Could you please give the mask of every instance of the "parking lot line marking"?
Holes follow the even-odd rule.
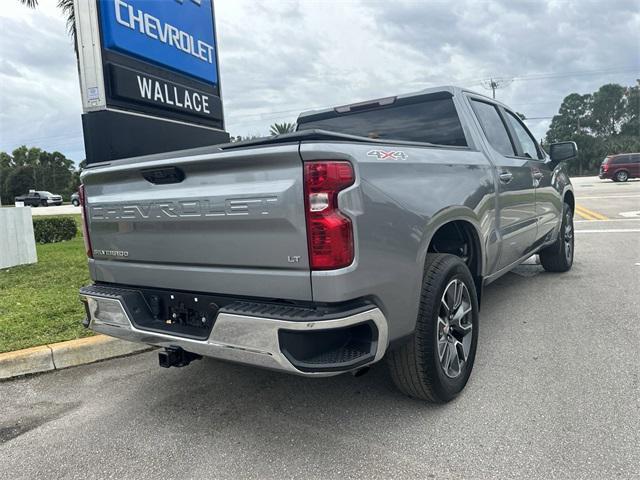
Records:
[[[611,222],[636,222],[640,221],[640,218],[618,218],[612,219],[608,218],[605,220],[574,220],[574,223],[578,223],[597,222],[604,222],[602,221]]]
[[[627,233],[640,232],[640,229],[588,229],[582,230],[576,229],[575,232],[578,233]]]
[[[605,199],[626,198],[640,198],[640,195],[612,195],[608,196],[584,196],[576,197],[577,200],[581,200],[600,199]]]
[[[598,220],[594,217],[593,217],[587,213],[582,211],[576,204],[575,210],[576,214],[577,214],[582,218],[588,221]]]
[[[595,219],[600,220],[607,220],[607,217],[597,212],[595,212],[584,207],[580,205],[575,205],[575,208],[579,215],[588,219],[591,220]],[[586,215],[588,217],[585,217],[585,213]]]

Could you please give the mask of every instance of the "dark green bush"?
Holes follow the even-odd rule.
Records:
[[[33,218],[33,223],[35,239],[36,243],[53,243],[73,239],[77,233],[77,225],[73,218],[65,217],[48,217],[46,218]]]

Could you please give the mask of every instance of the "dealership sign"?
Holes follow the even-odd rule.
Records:
[[[175,0],[100,0],[100,13],[103,43],[105,48],[134,56],[214,84],[217,83],[217,66],[215,42],[214,20],[211,1]]]
[[[155,130],[157,140],[159,130],[168,131],[166,125],[157,121],[171,122],[181,124],[173,149],[216,143],[212,138],[226,139],[221,98],[213,0],[74,0],[79,48],[80,78],[84,106],[85,144],[97,145],[96,141],[87,143],[88,128],[96,129],[104,125],[117,125],[122,122],[113,120],[114,115],[130,114],[139,116],[134,119],[128,117],[125,123],[139,125],[142,130]],[[206,130],[202,141],[194,140],[200,133],[184,135],[187,126]],[[150,144],[149,148],[135,147],[144,154],[155,150]],[[104,112],[99,116],[85,117],[94,112]],[[162,139],[172,145],[171,137]],[[191,143],[183,145],[187,136]],[[147,123],[139,118],[149,118]]]

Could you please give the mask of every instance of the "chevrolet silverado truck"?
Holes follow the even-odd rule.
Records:
[[[18,196],[14,199],[16,203],[21,202],[26,206],[38,207],[43,206],[45,207],[50,205],[59,206],[63,204],[62,196],[51,193],[47,191],[40,191],[30,190],[29,193]]]
[[[564,272],[572,267],[574,248],[573,224],[574,194],[563,161],[577,155],[574,142],[552,144],[547,155],[514,111],[493,99],[456,87],[441,88],[300,114],[294,134],[95,164],[84,170],[80,193],[90,274],[94,283],[79,291],[87,313],[86,326],[100,333],[160,347],[160,366],[182,366],[204,356],[307,376],[365,372],[368,366],[385,358],[396,386],[410,396],[437,402],[448,402],[464,388],[473,367],[479,328],[479,310],[483,287],[536,253],[546,271]]]

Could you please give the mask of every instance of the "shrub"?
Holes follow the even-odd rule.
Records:
[[[33,223],[35,239],[36,243],[53,243],[73,239],[77,233],[77,225],[73,218],[67,217],[48,217],[46,218],[34,218]]]

